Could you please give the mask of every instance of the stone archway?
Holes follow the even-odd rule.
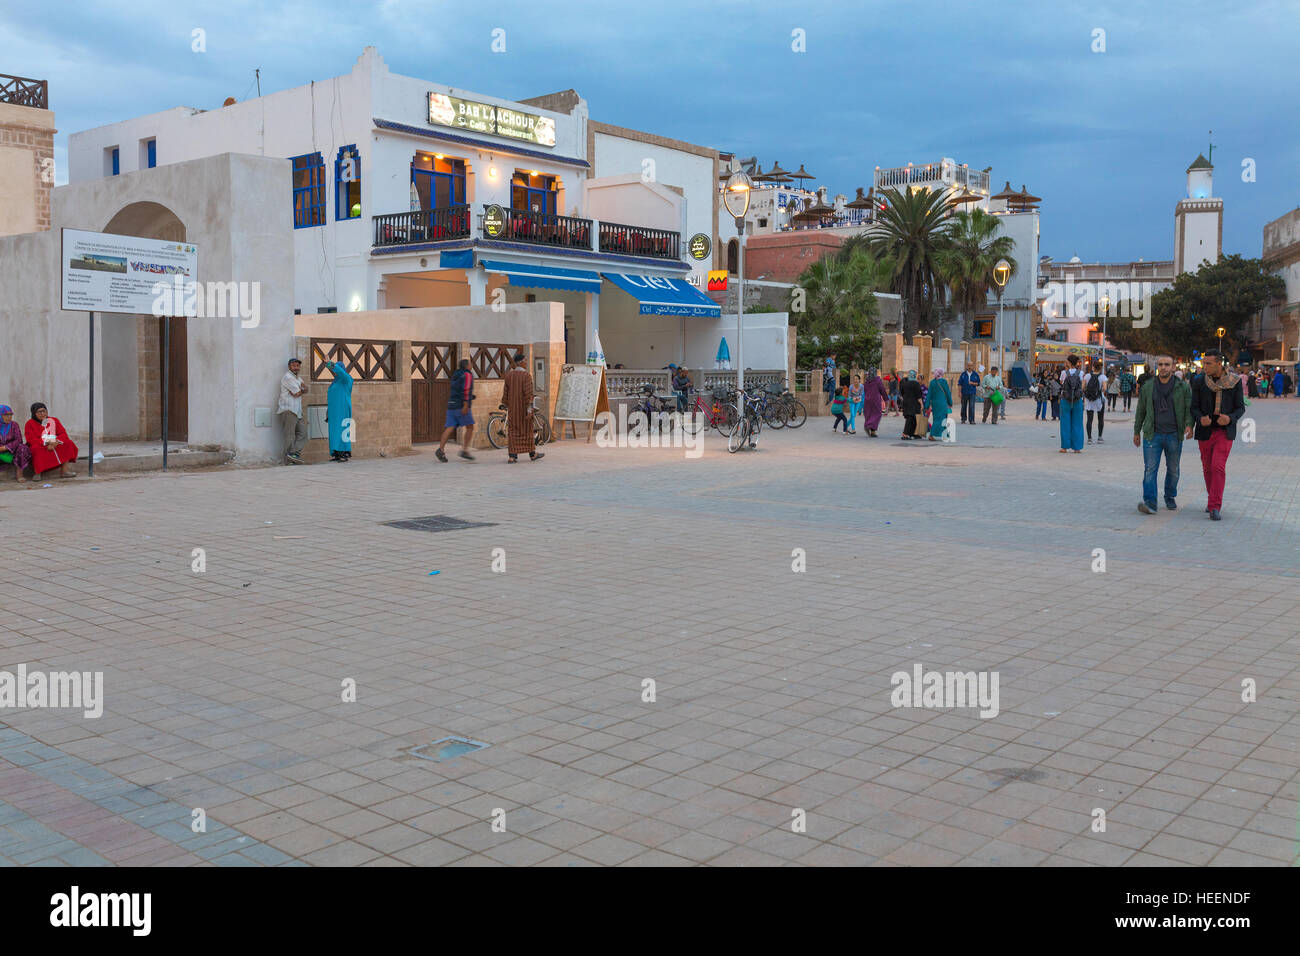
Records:
[[[134,322],[127,316],[105,316],[102,324],[104,395],[104,432],[109,436],[132,435],[140,439],[160,439],[162,435],[162,319],[152,315],[137,315]],[[129,204],[118,211],[102,229],[105,233],[180,242],[188,238],[184,222],[169,208],[156,202],[142,201]],[[188,377],[186,320],[182,317],[170,319],[171,356],[168,368],[169,388],[169,432],[173,441],[187,441],[188,405]]]

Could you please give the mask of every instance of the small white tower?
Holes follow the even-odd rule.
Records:
[[[1204,261],[1217,262],[1222,252],[1223,199],[1213,197],[1213,167],[1203,154],[1199,154],[1187,170],[1187,197],[1178,203],[1175,214],[1176,226],[1174,271],[1176,275],[1197,270]]]

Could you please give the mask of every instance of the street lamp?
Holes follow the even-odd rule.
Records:
[[[1222,362],[1222,340],[1226,332],[1225,327],[1218,327],[1216,330],[1218,341],[1220,355],[1220,359]]]
[[[744,384],[743,336],[741,327],[744,304],[745,278],[744,267],[745,219],[751,198],[752,181],[743,168],[732,173],[725,184],[723,198],[725,207],[735,220],[738,234],[738,271],[739,277],[737,323],[737,368],[738,406],[743,416],[744,406],[743,390]]]
[[[1002,305],[1003,293],[1011,271],[1011,264],[1004,258],[998,260],[993,269],[993,278],[996,285],[999,305],[998,326],[998,350],[999,372],[1006,373],[1003,346],[1003,310]]]
[[[1110,300],[1106,294],[1099,298],[1099,303],[1102,313],[1102,333],[1100,343],[1100,354],[1103,371],[1106,365],[1106,330]]]

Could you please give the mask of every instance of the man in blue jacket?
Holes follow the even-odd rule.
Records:
[[[980,377],[973,364],[968,362],[965,369],[958,382],[961,400],[961,423],[975,424],[975,405],[977,389],[980,383]]]

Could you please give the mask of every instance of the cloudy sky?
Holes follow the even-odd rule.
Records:
[[[0,4],[0,72],[49,80],[58,129],[55,159],[64,182],[67,133],[176,106],[218,107],[226,96],[252,97],[255,67],[266,93],[346,73],[365,45],[376,45],[393,71],[491,95],[521,98],[573,87],[589,102],[592,117],[798,168],[802,162],[834,193],[870,186],[873,167],[932,162],[946,156],[977,169],[992,165],[996,189],[1008,180],[1042,197],[1042,251],[1060,260],[1076,255],[1087,261],[1172,258],[1175,203],[1185,195],[1185,169],[1214,137],[1215,194],[1225,199],[1224,251],[1259,255],[1262,224],[1300,205],[1300,89],[1295,79],[1300,4],[1289,2],[979,2],[840,0],[548,0],[453,3],[440,0],[185,3],[160,0],[49,2]],[[193,29],[206,30],[206,53],[191,51]],[[495,28],[505,29],[506,52],[490,51]],[[795,30],[804,31],[806,51],[793,50]],[[1243,181],[1246,160],[1254,161],[1255,181]]]

